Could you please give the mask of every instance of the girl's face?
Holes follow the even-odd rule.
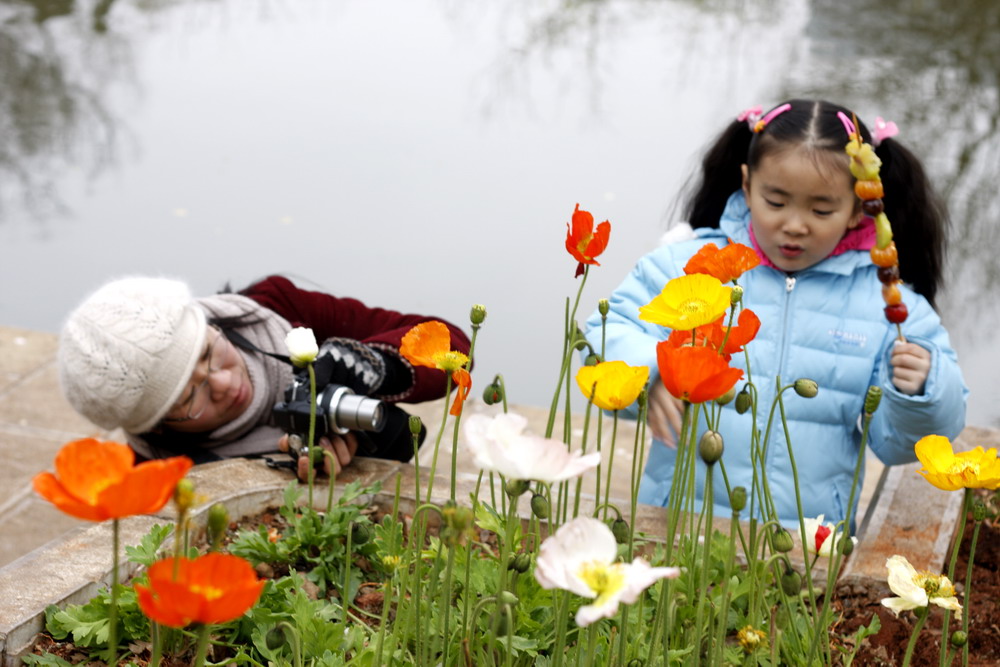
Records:
[[[212,431],[240,416],[251,403],[254,391],[243,356],[216,327],[209,326],[203,351],[188,383],[177,402],[171,409],[163,421],[164,425],[174,431],[199,433]]]
[[[808,268],[828,257],[848,230],[857,226],[862,217],[853,189],[853,179],[846,167],[842,168],[836,163],[801,146],[773,152],[764,157],[751,174],[746,164],[742,165],[743,189],[751,214],[751,222],[757,242],[768,258],[782,271],[793,272]]]

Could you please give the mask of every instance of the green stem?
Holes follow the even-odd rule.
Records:
[[[981,520],[975,520],[968,558],[963,605],[962,630],[968,636],[969,616],[969,612],[971,604],[972,578],[974,558],[980,529],[982,522]],[[962,661],[963,667],[967,667],[969,658],[969,645],[967,640],[962,650]],[[942,636],[942,643],[948,640],[948,636]]]
[[[947,574],[950,581],[954,582],[954,573],[960,548],[972,502],[972,489],[965,488],[962,505],[960,522],[954,542],[951,557],[949,562]],[[939,661],[940,667],[944,667],[950,631],[950,609],[944,609],[942,624],[942,634],[941,649],[939,655]]]
[[[910,663],[916,644],[917,639],[928,616],[928,608],[924,607],[916,611],[918,620],[912,631],[905,653],[902,667],[907,667]],[[942,635],[942,646],[947,646],[946,636]]]
[[[435,442],[434,450],[428,483],[427,495],[426,502],[431,502],[432,493],[437,467],[440,444],[449,413],[448,397],[450,397],[451,389],[451,375],[446,373],[446,399],[444,403],[444,412],[441,424]]]
[[[618,422],[619,411],[615,410],[613,414],[613,427],[609,455],[606,477],[605,493],[604,498],[604,502],[606,505],[609,501],[613,464],[615,450]],[[605,508],[604,518],[607,519],[607,512]],[[598,498],[594,500],[600,500]]]
[[[209,626],[205,623],[199,630],[194,663],[195,667],[204,667],[207,651],[209,635]]]
[[[113,561],[110,608],[109,610],[108,665],[114,667],[117,663],[118,634],[117,630],[118,618],[119,559],[120,532],[119,519],[115,518],[112,523],[113,543]]]
[[[551,438],[564,376],[567,374],[575,348],[572,343],[575,335],[574,321],[576,312],[581,299],[582,291],[589,275],[589,265],[586,265],[584,271],[572,310],[567,316],[564,338],[564,351],[562,365],[551,405],[545,434],[545,438]]]
[[[311,510],[313,507],[313,492],[315,472],[315,461],[316,461],[314,444],[316,415],[316,385],[315,372],[313,363],[309,362],[307,366],[310,384],[310,414],[308,440],[306,444],[309,454],[309,460],[307,476],[308,484],[308,505]]]

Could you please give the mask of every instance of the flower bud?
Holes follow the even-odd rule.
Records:
[[[741,302],[744,292],[743,288],[737,285],[731,288],[730,299],[731,305],[735,305]]]
[[[818,392],[818,385],[814,380],[807,378],[798,378],[794,384],[794,391],[800,396],[806,398],[812,398],[816,396]]]
[[[612,523],[611,528],[612,533],[619,544],[624,544],[628,542],[630,532],[628,523],[622,518],[618,518]]]
[[[714,400],[718,405],[723,406],[733,401],[736,396],[736,389],[735,384],[731,389],[721,396]]]
[[[849,535],[842,535],[839,540],[838,545],[841,555],[848,556],[854,551],[855,542]]]
[[[802,579],[800,574],[795,570],[791,568],[787,568],[785,572],[780,578],[780,584],[783,591],[787,596],[795,596],[800,593],[802,584]]]
[[[295,327],[286,334],[285,342],[290,360],[297,367],[302,368],[316,360],[318,353],[318,345],[313,330],[309,328],[299,327]]]
[[[543,495],[536,493],[534,493],[530,501],[530,506],[533,513],[538,519],[545,519],[549,517],[550,511],[550,505],[548,499]]]
[[[881,400],[882,392],[881,388],[877,386],[869,386],[864,403],[864,409],[865,413],[870,415],[874,413],[877,409]]]
[[[495,378],[493,382],[488,385],[483,392],[483,400],[486,405],[493,405],[502,402],[504,397],[503,388],[499,381],[499,378]]]
[[[497,597],[498,603],[505,605],[515,606],[519,603],[519,599],[514,593],[505,590],[498,593]]]
[[[640,392],[637,398],[637,404],[639,409],[641,410],[645,408],[647,404],[648,400],[648,384]]]
[[[744,414],[752,407],[753,399],[751,394],[746,386],[737,394],[735,401],[735,408],[738,414]]]
[[[794,542],[792,536],[789,531],[783,528],[777,528],[772,535],[772,544],[775,551],[783,553],[790,552],[794,546]]]
[[[215,503],[209,508],[206,528],[208,540],[213,549],[217,549],[225,535],[228,527],[229,519],[227,508],[222,503]]]
[[[985,505],[982,501],[977,500],[973,505],[972,511],[974,520],[978,522],[983,521],[986,517],[987,513],[987,509]]]
[[[644,663],[642,659],[634,658],[628,662],[626,667],[644,667]]]
[[[601,356],[595,353],[590,353],[585,359],[584,364],[587,366],[595,366],[601,362]]]
[[[472,306],[470,314],[470,320],[472,324],[477,326],[483,323],[487,314],[485,306],[481,304],[476,304]]]
[[[717,462],[721,457],[723,453],[723,437],[717,432],[709,430],[702,435],[699,444],[699,453],[702,459],[706,464],[711,465]]]
[[[509,568],[520,573],[525,573],[530,568],[531,562],[531,558],[529,554],[524,552],[521,552],[514,556],[510,565]]]
[[[526,492],[529,487],[529,482],[526,480],[522,480],[508,479],[505,483],[505,491],[510,498],[517,498]]]
[[[173,500],[177,507],[179,513],[185,513],[193,506],[195,501],[194,484],[189,478],[183,478],[176,484],[173,495]]]
[[[741,512],[746,507],[747,497],[746,487],[738,486],[733,488],[730,495],[730,504],[734,512]]]
[[[285,645],[286,641],[284,628],[281,626],[275,626],[268,631],[265,636],[265,642],[268,649],[272,651],[276,651]]]
[[[362,545],[368,542],[370,538],[370,530],[365,523],[353,523],[351,530],[351,540],[354,545]]]
[[[603,298],[598,301],[598,308],[599,312],[602,317],[606,317],[608,313],[610,308],[608,299]]]
[[[422,421],[420,417],[416,415],[409,415],[409,428],[411,435],[417,436],[420,434],[422,427]]]
[[[955,648],[961,648],[965,646],[968,640],[968,636],[966,632],[958,630],[952,633],[950,640],[951,645]]]

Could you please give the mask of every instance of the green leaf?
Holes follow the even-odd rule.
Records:
[[[141,540],[139,546],[126,546],[125,550],[128,561],[148,567],[158,560],[158,552],[164,541],[173,531],[173,524],[162,525],[154,524],[150,531]]]
[[[39,665],[45,667],[72,667],[72,664],[60,657],[54,655],[50,653],[39,655],[28,654],[21,656],[22,662],[27,665]]]

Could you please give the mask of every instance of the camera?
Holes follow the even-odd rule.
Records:
[[[386,419],[385,404],[380,400],[358,395],[347,386],[332,383],[316,389],[316,434],[345,434],[350,431],[364,431],[379,432],[384,428]],[[297,377],[285,391],[285,400],[276,404],[272,410],[277,426],[292,434],[306,435],[309,431],[310,409],[310,391],[308,378]]]

